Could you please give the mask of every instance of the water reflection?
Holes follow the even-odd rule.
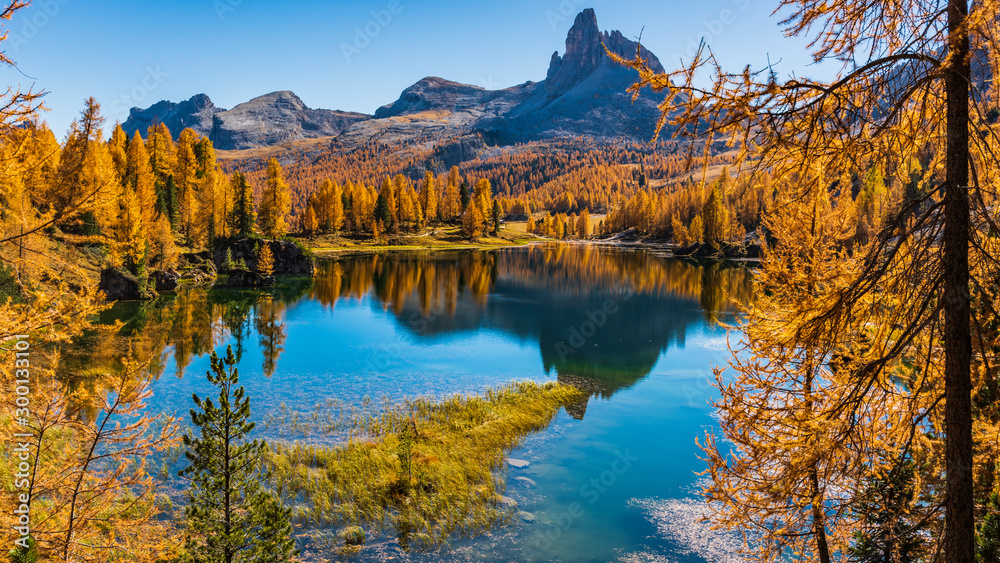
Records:
[[[546,374],[554,369],[559,380],[588,390],[592,396],[608,397],[646,377],[670,346],[684,346],[687,327],[701,320],[703,314],[711,320],[734,309],[734,304],[748,300],[752,290],[751,272],[744,268],[725,268],[717,264],[705,266],[661,257],[645,251],[623,252],[619,250],[579,245],[550,245],[488,252],[474,251],[424,254],[402,253],[348,257],[320,264],[312,291],[312,298],[332,308],[342,299],[360,299],[371,294],[376,304],[394,315],[399,325],[416,337],[430,340],[455,333],[491,329],[538,342]],[[570,412],[575,418],[582,418],[586,410],[586,399]]]
[[[646,377],[671,347],[684,347],[688,327],[733,311],[735,303],[747,301],[752,291],[751,273],[745,268],[702,265],[667,258],[640,250],[630,252],[584,245],[555,244],[493,251],[411,252],[348,256],[319,263],[314,279],[286,279],[270,292],[191,288],[152,303],[122,303],[102,315],[101,323],[125,322],[118,335],[95,331],[80,339],[63,363],[69,373],[82,374],[96,366],[111,366],[130,349],[136,357],[150,359],[149,374],[158,379],[172,362],[177,377],[182,377],[192,360],[230,342],[241,360],[254,333],[262,355],[262,373],[269,379],[279,368],[288,333],[285,320],[288,309],[308,298],[332,310],[343,300],[368,301],[390,315],[400,328],[415,339],[430,342],[463,333],[492,330],[538,345],[545,373],[589,391],[591,396],[608,397]],[[570,411],[575,418],[583,418],[587,407],[586,399]]]

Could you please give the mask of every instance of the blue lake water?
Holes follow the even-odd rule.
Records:
[[[263,421],[280,410],[307,412],[329,399],[352,403],[478,392],[515,380],[560,381],[586,389],[589,399],[561,412],[546,431],[530,436],[510,457],[530,462],[526,468],[509,468],[507,495],[518,503],[522,521],[432,554],[405,554],[391,542],[369,547],[357,557],[362,561],[735,561],[733,538],[716,534],[696,520],[703,509],[694,492],[703,466],[695,440],[715,425],[709,401],[713,398],[711,366],[727,362],[726,330],[716,321],[731,321],[736,302],[749,299],[752,278],[748,269],[694,265],[645,251],[556,244],[490,251],[458,251],[345,256],[319,262],[314,280],[285,279],[271,292],[188,290],[153,304],[120,304],[107,316],[129,320],[123,331],[136,337],[139,349],[154,355],[151,409],[184,417],[191,406],[191,393],[212,393],[204,377],[210,352],[231,345],[240,353],[241,383],[247,388],[256,420]],[[90,342],[91,352],[113,354],[100,342]]]

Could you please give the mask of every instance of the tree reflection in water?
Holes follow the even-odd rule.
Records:
[[[695,263],[668,258],[646,250],[627,251],[590,245],[554,244],[488,251],[402,252],[346,256],[318,263],[314,279],[283,279],[277,287],[267,292],[189,288],[151,303],[123,303],[101,316],[100,322],[124,321],[119,331],[93,331],[77,341],[63,360],[67,373],[82,376],[100,366],[114,365],[130,348],[136,357],[150,359],[149,375],[161,378],[172,354],[177,377],[182,377],[191,360],[229,342],[240,359],[254,331],[262,352],[263,372],[268,378],[277,371],[287,336],[285,317],[288,308],[307,298],[333,309],[342,300],[370,298],[372,303],[391,313],[399,326],[415,338],[430,341],[454,333],[491,329],[538,343],[544,370],[597,396],[608,397],[646,377],[669,348],[685,345],[688,328],[706,317],[711,321],[721,320],[750,299],[753,277],[747,268]],[[585,414],[587,399],[569,411],[579,419]]]
[[[725,267],[719,264],[704,265],[663,257],[644,250],[629,251],[585,245],[556,244],[483,252],[394,253],[346,257],[319,265],[311,297],[331,308],[343,299],[360,299],[370,294],[383,309],[392,311],[401,326],[418,338],[432,339],[457,332],[488,328],[538,342],[546,374],[555,369],[558,379],[589,391],[590,395],[607,397],[649,375],[661,355],[672,346],[684,346],[687,328],[705,316],[711,321],[722,320],[752,295],[752,274],[746,267]],[[582,419],[587,404],[585,400],[570,412]]]

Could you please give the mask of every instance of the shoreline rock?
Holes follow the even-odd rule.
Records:
[[[272,240],[248,238],[240,239],[222,239],[216,242],[212,256],[215,265],[220,273],[226,273],[224,264],[228,250],[234,263],[242,260],[248,270],[257,271],[257,256],[260,245],[269,244],[274,262],[273,275],[303,275],[312,276],[315,268],[312,258],[293,242],[285,240]]]
[[[99,289],[104,292],[106,300],[110,302],[119,301],[135,301],[155,299],[158,295],[153,289],[140,290],[140,284],[136,277],[126,270],[115,268],[105,268],[101,273]]]

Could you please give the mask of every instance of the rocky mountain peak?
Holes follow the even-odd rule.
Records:
[[[593,9],[587,8],[577,15],[566,39],[566,50],[563,56],[553,55],[547,75],[546,88],[550,93],[559,94],[566,92],[592,73],[606,57],[602,45],[603,38],[598,26],[596,15]]]
[[[135,107],[131,108],[128,119],[122,125],[126,133],[131,135],[138,131],[141,135],[145,136],[149,126],[161,122],[165,124],[174,135],[186,128],[191,128],[202,134],[206,134],[212,127],[214,115],[225,110],[217,107],[207,95],[202,93],[193,96],[187,100],[177,103],[166,101],[161,101],[145,109]]]
[[[355,123],[372,117],[364,114],[309,108],[294,92],[282,90],[256,97],[229,110],[216,107],[206,94],[200,94],[180,103],[162,101],[144,110],[133,108],[123,127],[129,135],[138,130],[143,136],[151,123],[164,122],[175,137],[185,128],[190,128],[211,140],[217,149],[236,150],[273,145],[301,139],[334,136]]]
[[[385,118],[403,114],[440,109],[457,110],[465,109],[476,106],[481,103],[487,92],[484,88],[452,81],[432,76],[424,78],[404,90],[397,101],[379,108],[375,113],[375,118]]]
[[[568,91],[580,83],[602,66],[617,66],[607,55],[605,47],[617,54],[627,58],[633,58],[636,52],[637,43],[625,38],[620,31],[600,32],[594,9],[588,8],[578,14],[566,38],[566,52],[561,58],[556,52],[551,59],[546,81],[546,88],[551,96],[558,96]],[[647,58],[654,69],[662,72],[662,67],[654,55],[643,48],[643,56]]]
[[[271,106],[296,111],[308,109],[304,102],[292,91],[282,90],[259,96],[237,106],[234,110],[243,106]]]

